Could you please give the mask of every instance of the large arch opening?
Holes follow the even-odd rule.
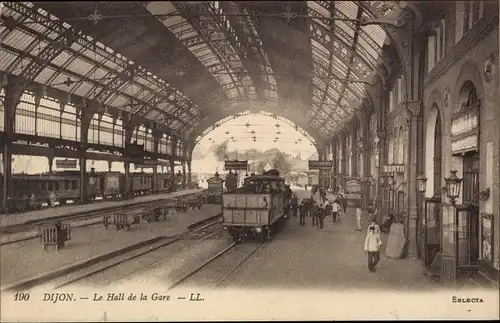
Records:
[[[441,164],[442,166],[441,155],[442,138],[441,133],[442,133],[441,124],[441,118],[438,105],[434,103],[427,119],[426,132],[425,138],[426,142],[426,150],[425,148],[426,159],[425,172],[427,179],[426,191],[425,196],[429,198],[432,198],[437,188],[441,187]]]
[[[290,177],[304,177],[302,181],[309,181],[308,166],[308,159],[318,159],[318,153],[314,139],[289,120],[265,113],[247,113],[217,121],[217,126],[207,129],[205,135],[199,139],[193,148],[191,156],[192,160],[192,173],[200,175],[201,179],[213,176],[216,171],[220,174],[225,174],[224,165],[224,160],[247,160],[249,166],[248,173],[259,173],[270,168],[278,168],[281,173]],[[245,175],[244,170],[241,175]]]
[[[469,205],[467,209],[458,213],[458,226],[462,232],[457,242],[457,264],[459,268],[477,265],[480,257],[480,232],[479,209],[479,198],[477,194],[479,190],[480,158],[480,101],[475,84],[470,80],[466,80],[461,87],[456,108],[452,116],[452,122],[457,121],[466,120],[465,126],[462,127],[460,132],[452,130],[452,138],[469,134],[468,137],[472,139],[472,144],[466,146],[452,145],[455,166],[463,179],[462,204]]]

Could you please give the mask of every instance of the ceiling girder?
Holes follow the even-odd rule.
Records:
[[[54,40],[39,53],[38,53],[36,57],[31,57],[32,60],[28,66],[21,73],[23,81],[20,88],[23,90],[32,82],[45,67],[63,51],[73,43],[73,31],[63,27],[62,22],[56,20],[56,21],[45,22],[54,29],[59,30],[58,37]],[[26,6],[26,4],[18,2],[5,2],[4,5],[9,8],[16,11],[34,21],[40,21],[40,14],[32,11],[34,10]]]
[[[218,26],[223,32],[226,39],[230,41],[232,46],[236,49],[239,58],[246,70],[252,73],[252,72],[261,71],[253,64],[249,64],[248,58],[249,52],[247,51],[251,48],[247,38],[251,38],[250,35],[245,34],[240,24],[245,24],[244,20],[239,17],[230,16],[226,17],[230,22],[230,28],[234,29],[229,31],[227,25],[222,22],[219,15],[215,15],[211,12],[212,17],[216,21]],[[257,97],[261,99],[265,98],[264,87],[264,82],[262,77],[251,77],[252,80],[257,93]],[[230,14],[241,14],[237,3],[230,1],[225,2],[221,2],[220,6]],[[236,41],[230,34],[237,33],[241,41]],[[254,41],[255,46],[257,46],[255,40]],[[246,26],[249,30],[250,27]]]
[[[171,2],[182,13],[185,18],[202,38],[204,39],[205,43],[210,49],[217,57],[219,62],[223,65],[225,69],[228,73],[233,83],[238,84],[237,88],[239,95],[245,95],[242,92],[243,86],[234,73],[231,68],[228,60],[222,52],[223,52],[220,48],[219,44],[212,43],[209,38],[210,36],[208,28],[204,28],[200,20],[190,17],[190,13],[192,9],[188,4],[182,1]],[[199,5],[199,10],[202,10],[204,16],[209,16],[208,9],[203,5]]]
[[[344,98],[345,94],[346,88],[348,88],[348,84],[347,80],[348,80],[352,70],[351,65],[352,67],[354,55],[353,57],[352,55],[347,66],[346,80],[342,83],[342,89],[340,93],[340,95],[337,101],[337,107],[341,107],[341,100]],[[351,50],[356,51],[356,47],[358,47],[359,46],[358,41],[360,28],[360,24],[359,20],[361,17],[362,12],[362,8],[358,6],[357,16],[358,22],[356,22],[356,26],[354,30],[354,34],[353,41],[351,48]],[[329,118],[331,118],[334,112],[333,110],[329,115]],[[327,121],[328,120],[324,120],[322,124],[323,127]]]

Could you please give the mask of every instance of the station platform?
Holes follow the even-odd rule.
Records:
[[[301,291],[314,289],[339,292],[345,290],[370,290],[379,291],[390,290],[399,292],[441,290],[442,286],[428,278],[425,274],[423,262],[419,260],[407,259],[392,259],[385,256],[385,250],[390,234],[381,233],[383,243],[380,253],[380,260],[376,267],[376,272],[369,272],[367,254],[364,250],[364,244],[369,219],[366,215],[362,221],[362,231],[356,231],[355,222],[355,209],[351,207],[347,211],[347,215],[342,217],[341,223],[333,223],[331,216],[324,219],[324,229],[312,225],[312,218],[307,217],[305,227],[300,226],[299,215],[295,217],[290,214],[283,227],[273,234],[272,240],[264,243],[257,252],[228,278],[220,288],[244,290],[294,290]],[[167,280],[181,278],[175,276],[175,271],[166,269],[169,263],[167,259],[164,264],[142,273],[140,277],[128,277],[123,283],[132,285],[140,282],[148,286],[165,286]],[[211,289],[218,280],[226,275],[235,264],[230,262],[203,269],[198,277],[190,278],[186,285],[202,290],[206,287]],[[191,257],[183,257],[182,267],[187,268],[197,268],[201,262],[199,255]],[[309,195],[309,191],[295,189],[294,191],[300,200]],[[249,251],[254,242],[246,240],[240,248]],[[212,255],[225,247],[218,245],[213,248]],[[173,263],[171,267],[181,272],[187,272]],[[208,245],[204,245],[204,250],[210,250]]]
[[[189,189],[175,192],[140,196],[132,198],[134,199],[115,201],[100,201],[93,203],[85,204],[67,205],[53,208],[49,207],[42,210],[33,211],[15,214],[0,214],[0,230],[7,227],[24,223],[28,221],[37,220],[52,217],[62,216],[85,212],[89,212],[106,208],[131,205],[152,201],[179,197],[204,191],[201,189]]]
[[[331,217],[325,219],[323,230],[312,225],[312,218],[307,218],[305,228],[299,225],[299,216],[290,218],[281,232],[276,233],[272,241],[255,255],[254,259],[241,268],[231,279],[227,287],[256,288],[279,288],[333,290],[337,291],[358,289],[391,290],[405,291],[410,290],[426,291],[433,289],[441,288],[440,284],[432,281],[424,274],[424,266],[421,260],[403,259],[392,259],[385,256],[385,249],[389,235],[382,233],[381,237],[383,244],[380,253],[380,260],[376,268],[376,272],[369,272],[368,267],[367,254],[364,250],[364,241],[369,220],[366,216],[362,222],[363,231],[355,231],[355,208],[348,209],[347,216],[343,217],[340,224],[334,224]]]
[[[207,204],[202,207],[201,211],[188,209],[187,213],[179,213],[170,216],[164,221],[132,225],[129,231],[117,230],[112,226],[106,230],[102,224],[72,229],[72,239],[68,241],[65,247],[57,251],[53,250],[44,251],[39,240],[35,239],[0,246],[0,285],[3,286],[25,279],[54,271],[63,267],[126,248],[137,243],[160,236],[173,236],[186,231],[189,225],[208,218],[221,212],[221,206]]]

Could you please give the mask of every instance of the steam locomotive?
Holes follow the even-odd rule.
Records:
[[[243,187],[234,189],[233,191],[227,192],[223,195],[223,224],[229,233],[235,241],[240,241],[245,237],[253,237],[261,241],[267,240],[271,239],[271,234],[280,222],[281,224],[285,218],[284,213],[284,204],[287,199],[287,194],[284,181],[277,170],[271,170],[260,175],[255,175],[245,178]]]

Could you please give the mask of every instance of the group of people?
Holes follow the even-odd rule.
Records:
[[[319,188],[315,193],[314,188],[310,198],[303,199],[299,205],[297,195],[292,194],[289,205],[294,218],[299,213],[301,226],[305,226],[306,222],[306,218],[310,217],[312,220],[312,225],[323,229],[324,225],[324,218],[332,216],[332,223],[341,223],[341,218],[345,216],[347,209],[347,200],[343,194],[338,194],[331,203],[327,197]],[[367,228],[367,232],[364,244],[364,249],[368,256],[368,268],[370,272],[375,272],[375,268],[380,259],[380,255],[379,251],[382,245],[381,236],[381,230],[376,220],[376,210],[371,202],[367,210],[370,216],[370,223]],[[361,221],[362,217],[361,205],[359,203],[356,207],[356,231],[362,231]],[[317,191],[318,195],[314,196]]]
[[[323,229],[324,225],[324,218],[331,216],[332,218],[332,223],[341,223],[342,213],[346,214],[347,208],[347,200],[341,193],[331,202],[326,198],[326,194],[319,191],[319,199],[314,197],[314,192],[311,197],[312,198],[303,199],[299,205],[297,196],[293,193],[289,205],[294,217],[299,213],[301,226],[305,226],[307,216],[308,217],[312,218],[312,225]],[[284,210],[287,215],[289,210]]]

